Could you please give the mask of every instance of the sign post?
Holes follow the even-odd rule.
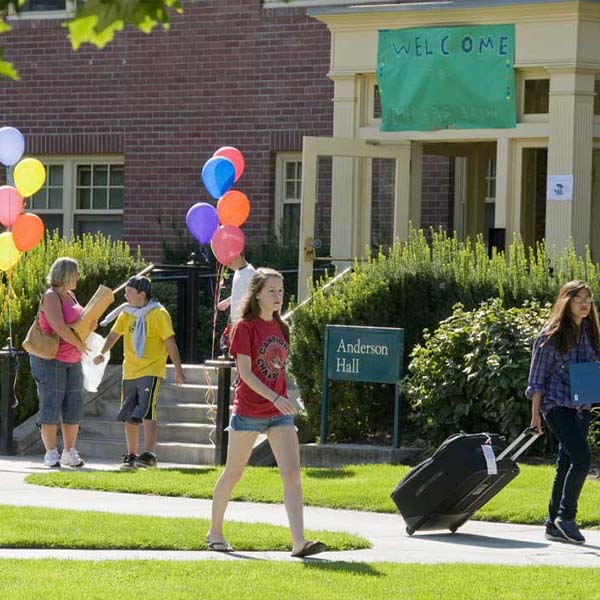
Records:
[[[357,326],[327,325],[325,332],[321,411],[321,421],[320,444],[326,444],[328,433],[329,391],[329,380],[339,380],[395,384],[394,419],[393,448],[400,448],[400,429],[399,425],[400,403],[400,382],[402,375],[404,344],[404,330],[397,328],[384,328]]]

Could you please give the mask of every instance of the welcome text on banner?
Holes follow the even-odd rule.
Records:
[[[515,80],[514,71],[514,24],[386,30],[379,31],[377,76],[382,108],[381,131],[395,131],[484,128],[512,128],[516,126]]]

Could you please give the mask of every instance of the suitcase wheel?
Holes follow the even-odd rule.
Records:
[[[412,536],[414,534],[415,530],[409,527],[406,527],[406,533],[410,536]]]

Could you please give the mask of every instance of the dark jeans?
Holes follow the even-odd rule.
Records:
[[[579,411],[564,407],[556,407],[544,416],[546,423],[559,442],[558,458],[556,464],[556,472],[550,499],[547,524],[559,516],[567,520],[575,520],[578,500],[591,464],[590,448],[587,440],[587,436],[590,423],[590,410]]]

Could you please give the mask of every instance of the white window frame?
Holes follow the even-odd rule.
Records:
[[[83,215],[92,217],[115,216],[123,217],[124,209],[88,210],[76,208],[77,191],[77,167],[83,165],[111,165],[124,166],[124,157],[112,155],[81,155],[83,156],[43,157],[38,158],[45,166],[54,165],[63,165],[63,206],[62,210],[63,220],[63,236],[68,239],[75,228],[75,217]],[[58,214],[59,210],[45,209],[32,209],[30,211],[39,214]]]
[[[15,11],[12,5],[9,6],[8,17],[9,19],[22,20],[34,20],[49,19],[69,18],[74,16],[77,8],[77,0],[66,0],[66,10],[27,11],[22,9],[18,12]]]
[[[283,223],[284,204],[296,204],[301,205],[301,197],[292,201],[286,199],[285,191],[286,187],[286,165],[291,162],[297,162],[302,163],[302,152],[281,152],[276,155],[275,190],[275,209],[274,213],[275,228],[279,236],[281,232]]]

